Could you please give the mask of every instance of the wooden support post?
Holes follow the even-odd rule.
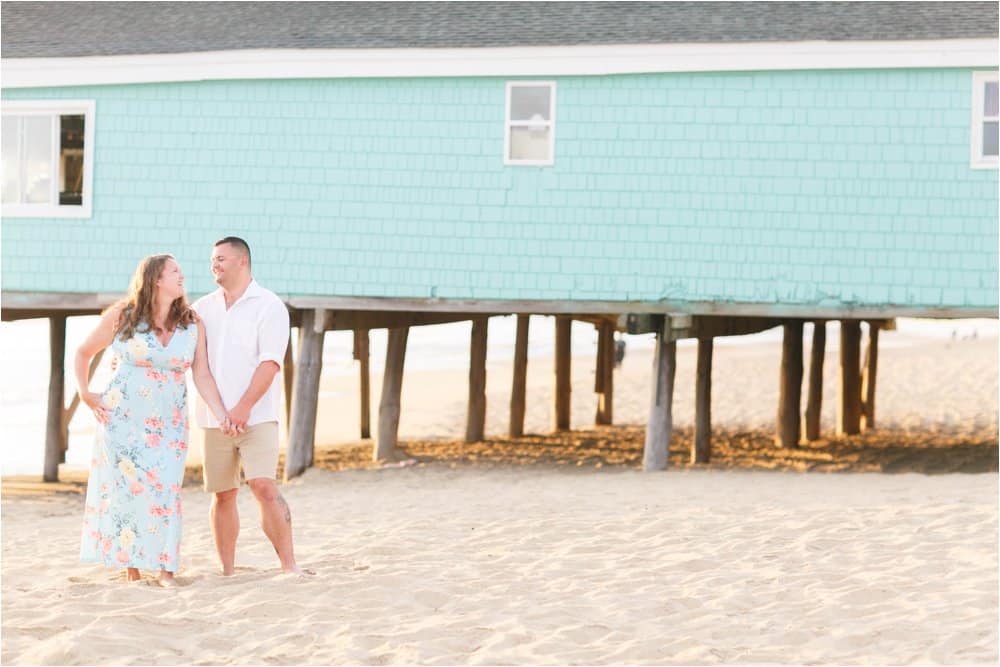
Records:
[[[469,389],[467,412],[467,424],[465,440],[470,443],[481,441],[484,435],[486,412],[486,365],[488,317],[478,317],[472,320],[470,347]]]
[[[78,393],[74,391],[70,403],[63,412],[62,417],[62,444],[63,448],[59,463],[65,463],[66,452],[68,448],[69,432],[69,425],[80,403],[80,397]],[[92,379],[96,370],[99,365],[104,353],[107,348],[98,351],[92,359],[89,368],[88,378]]]
[[[878,344],[880,323],[869,321],[869,336],[862,370],[861,389],[862,402],[861,429],[865,431],[875,429],[875,398],[878,352]]]
[[[572,319],[567,316],[557,316],[555,326],[555,382],[553,430],[566,430],[570,429],[571,365],[571,329]]]
[[[784,324],[781,367],[780,371],[779,402],[777,413],[777,434],[774,442],[778,447],[789,448],[798,447],[801,434],[801,421],[800,412],[803,369],[803,321],[797,321]]]
[[[518,314],[517,318],[512,387],[510,403],[509,436],[513,438],[522,436],[524,432],[524,426],[526,395],[526,378],[528,337],[530,316]]]
[[[823,382],[823,370],[825,354],[826,334],[826,321],[817,319],[814,323],[811,350],[807,406],[805,414],[806,428],[806,440],[815,441],[820,438]]]
[[[371,439],[370,418],[370,370],[369,329],[355,329],[354,334],[354,358],[360,362],[360,438],[365,439]]]
[[[379,428],[373,455],[373,461],[392,460],[398,459],[397,443],[401,404],[401,394],[406,345],[409,327],[390,329],[388,333],[387,349],[379,413]]]
[[[852,435],[860,432],[860,390],[859,367],[860,323],[856,320],[842,320],[840,336],[840,375],[838,405],[837,435]]]
[[[709,463],[711,455],[711,386],[712,376],[713,338],[709,337],[699,337],[698,344],[696,383],[695,427],[695,437],[692,445],[691,460],[695,463]]]
[[[595,390],[598,394],[597,408],[594,422],[599,425],[613,424],[613,396],[614,346],[614,326],[609,322],[603,322],[599,325],[598,340],[598,347],[595,374]]]
[[[66,316],[50,316],[49,321],[50,359],[50,373],[48,399],[46,433],[46,443],[43,474],[43,482],[57,482],[59,464],[66,446],[63,440],[63,426],[65,379],[65,354]]]
[[[292,331],[290,327],[289,334],[289,340],[286,349],[283,362],[283,380],[285,399],[286,421],[290,429],[292,401],[293,385],[295,367],[293,358]]]
[[[669,446],[672,433],[672,401],[676,362],[676,341],[664,342],[670,331],[670,319],[665,317],[665,324],[657,336],[656,347],[653,363],[653,375],[649,415],[644,446],[643,469],[647,471],[667,469]]]
[[[317,414],[324,334],[323,330],[317,331],[317,320],[321,316],[318,311],[307,310],[302,313],[302,320],[299,329],[298,363],[295,371],[289,433],[285,463],[284,477],[286,481],[301,474],[313,464],[314,456],[316,419]]]

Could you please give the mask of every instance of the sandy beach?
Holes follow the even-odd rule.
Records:
[[[888,333],[880,357],[877,432],[850,439],[829,437],[794,451],[775,450],[770,439],[777,396],[778,345],[716,348],[713,411],[716,432],[713,464],[695,467],[686,462],[693,411],[694,350],[679,350],[675,415],[677,431],[668,472],[643,473],[637,469],[648,397],[649,351],[631,350],[616,378],[615,427],[593,428],[592,359],[574,360],[573,433],[545,436],[551,416],[551,359],[529,365],[527,437],[505,440],[510,365],[490,364],[486,442],[469,445],[456,440],[464,431],[464,371],[413,372],[404,381],[401,445],[420,462],[402,469],[372,468],[369,442],[326,447],[316,454],[319,467],[281,488],[293,511],[298,559],[318,575],[305,581],[277,573],[274,554],[258,527],[251,497],[242,492],[237,577],[218,577],[207,519],[208,499],[193,482],[184,488],[185,528],[180,588],[161,589],[150,580],[127,586],[117,572],[77,562],[84,478],[70,475],[54,492],[22,478],[3,481],[2,661],[7,664],[713,664],[725,663],[994,664],[998,661],[997,340],[916,340]],[[357,437],[356,378],[324,379],[324,390],[338,399],[321,404],[320,441],[333,442]],[[836,354],[828,349],[823,423],[827,433],[833,428]]]

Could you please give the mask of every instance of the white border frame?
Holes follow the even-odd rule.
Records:
[[[3,101],[0,107],[3,115],[41,115],[50,116],[80,114],[85,115],[82,205],[36,204],[4,204],[0,210],[0,215],[5,218],[92,218],[92,205],[94,162],[94,148],[96,105],[95,100],[27,100]],[[55,138],[53,145],[53,179],[54,201],[58,202],[58,185],[60,177],[58,123],[53,123]]]
[[[522,80],[513,80],[506,82],[505,114],[504,121],[504,166],[552,166],[554,162],[556,115],[556,81]],[[516,160],[510,158],[511,127],[531,127],[530,121],[515,121],[511,119],[511,92],[513,87],[548,87],[550,91],[550,99],[549,120],[545,122],[549,130],[548,152],[549,156],[547,160]]]
[[[983,124],[988,119],[984,113],[984,94],[985,84],[989,82],[1000,82],[1000,71],[977,71],[972,73],[972,114],[970,138],[970,168],[975,169],[1000,169],[1000,161],[997,156],[986,156],[982,155]]]
[[[946,40],[864,41],[827,41],[592,45],[586,46],[416,49],[253,49],[164,54],[46,58],[2,58],[0,62],[3,72],[3,88],[10,88],[239,79],[263,79],[478,76],[522,77],[713,71],[983,67],[998,67],[1000,39],[956,39]]]

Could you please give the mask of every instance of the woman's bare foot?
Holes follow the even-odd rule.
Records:
[[[140,572],[138,568],[127,568],[126,575],[126,580],[129,582],[135,582],[141,580],[141,576]]]
[[[158,582],[161,587],[174,587],[178,585],[173,573],[165,570],[161,570],[159,575]]]

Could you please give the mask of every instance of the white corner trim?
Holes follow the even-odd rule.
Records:
[[[970,148],[970,168],[975,169],[991,169],[996,170],[1000,165],[1000,159],[996,156],[983,156],[983,127],[985,120],[995,120],[994,116],[987,118],[984,113],[984,89],[987,82],[1000,82],[1000,73],[993,71],[976,71],[972,73],[972,86]]]
[[[236,50],[189,53],[67,58],[5,58],[1,60],[4,88],[242,79],[597,75],[670,72],[841,69],[969,67],[998,67],[999,39],[960,39],[956,40],[833,42],[778,42],[459,49],[309,49]]]

